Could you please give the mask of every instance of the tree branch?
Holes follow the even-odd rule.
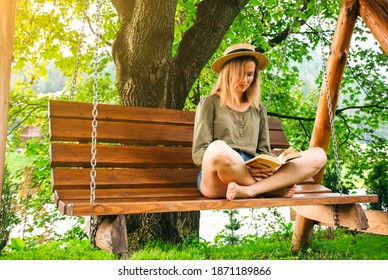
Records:
[[[279,44],[285,40],[286,40],[287,37],[290,30],[290,26],[287,26],[283,31],[279,33],[274,37],[268,41],[268,44],[272,47],[273,47]],[[308,2],[310,1],[305,1],[303,6],[300,12],[306,14],[306,12],[308,9]],[[308,19],[297,19],[295,20],[297,23],[298,21],[300,26],[305,25]],[[257,51],[261,52],[265,52],[265,50],[261,48],[257,48]]]
[[[270,116],[282,119],[289,119],[301,121],[307,121],[314,122],[315,120],[315,118],[310,118],[294,116],[283,115],[278,113],[270,112],[268,112],[267,115]]]
[[[388,107],[382,106],[381,106],[378,104],[374,104],[372,105],[368,105],[360,106],[362,105],[356,106],[352,106],[339,109],[336,110],[336,115],[339,115],[343,112],[347,110],[358,109],[362,109],[375,108],[379,109],[384,110],[388,109]]]

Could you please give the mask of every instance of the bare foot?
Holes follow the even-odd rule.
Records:
[[[230,182],[232,183],[229,183],[227,188],[226,197],[228,200],[232,200],[238,198],[248,198],[252,196],[249,192],[249,187],[243,186],[241,186],[234,182]]]
[[[246,186],[241,186],[234,182],[232,182],[228,184],[226,195],[226,199],[231,200],[241,198],[246,198],[255,197],[255,195],[251,193],[250,188]],[[289,198],[293,196],[296,190],[296,185],[291,185],[293,186],[283,188],[270,192],[263,194],[259,195],[262,197],[278,197]]]
[[[294,184],[294,185],[276,190],[271,192],[269,192],[265,194],[262,195],[265,197],[276,197],[291,198],[294,194],[296,190],[296,184]]]

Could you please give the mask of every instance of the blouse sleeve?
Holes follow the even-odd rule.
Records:
[[[267,154],[272,155],[271,151],[269,133],[269,128],[267,115],[265,107],[261,104],[259,105],[260,109],[260,124],[258,141],[257,146],[257,153],[260,154]]]
[[[195,118],[193,139],[192,156],[193,160],[196,165],[201,166],[202,162],[203,156],[207,148],[214,138],[214,125],[213,127],[214,119],[214,105],[210,97],[208,96],[200,101],[197,108]]]

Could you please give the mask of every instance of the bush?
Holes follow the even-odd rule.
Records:
[[[370,204],[369,208],[376,210],[388,210],[388,166],[386,162],[378,162],[373,166],[366,179],[368,186],[367,193],[372,194],[377,194],[379,197],[379,202]]]
[[[10,233],[12,229],[17,223],[17,218],[13,210],[12,204],[13,198],[13,193],[16,189],[17,184],[12,182],[12,178],[11,178],[9,170],[8,171],[7,165],[4,170],[4,180],[2,192],[1,206],[0,221],[0,254],[6,245],[9,239]]]

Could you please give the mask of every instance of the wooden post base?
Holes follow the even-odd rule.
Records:
[[[101,223],[98,228],[96,233],[95,242],[96,246],[101,249],[114,254],[126,254],[128,251],[128,244],[126,224],[124,215],[114,215],[110,216],[103,216]],[[85,223],[88,236],[90,237],[90,216],[85,217]]]
[[[310,246],[314,223],[330,227],[342,226],[352,230],[356,230],[363,231],[368,229],[368,220],[360,204],[346,204],[337,206],[338,216],[338,225],[334,219],[333,206],[329,205],[292,206],[292,211],[293,217],[296,213],[295,225],[291,245],[291,249],[293,253],[297,253],[302,249]]]
[[[300,250],[304,248],[308,248],[310,246],[313,229],[314,223],[314,221],[305,217],[301,215],[297,214],[296,217],[294,230],[291,242],[291,249],[292,253],[297,254]]]

